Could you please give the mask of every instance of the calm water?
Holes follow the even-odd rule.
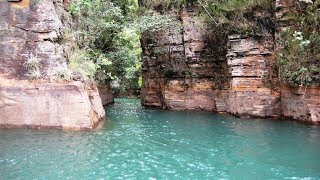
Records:
[[[116,103],[107,109],[108,119],[103,128],[94,132],[64,132],[56,130],[0,130],[0,179],[86,179],[223,179],[320,179],[320,128],[295,123],[264,120],[242,120],[228,116],[215,115],[211,113],[175,112],[145,109],[141,107],[140,100],[116,99]]]

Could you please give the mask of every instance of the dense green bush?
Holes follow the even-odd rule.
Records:
[[[204,10],[202,10],[203,14],[209,22],[221,30],[226,32],[228,34],[236,34],[256,36],[262,36],[263,32],[267,31],[274,32],[274,22],[272,18],[272,14],[274,11],[274,0],[230,0],[226,1],[210,0],[199,0],[200,3]]]
[[[287,83],[294,86],[320,85],[320,16],[320,12],[316,3],[314,3],[307,1],[309,2],[295,2],[295,9],[288,15],[291,20],[292,26],[282,33],[280,45],[282,48],[279,53],[280,73],[282,80]]]
[[[173,18],[169,16],[164,16],[154,13],[148,13],[139,16],[139,9],[138,0],[98,0],[94,1],[90,0],[74,0],[68,8],[76,21],[79,28],[77,32],[74,32],[78,41],[78,50],[75,52],[70,61],[70,66],[77,78],[86,81],[91,80],[95,80],[100,83],[106,83],[112,82],[115,92],[124,93],[130,89],[139,90],[141,86],[141,79],[140,75],[141,63],[141,56],[140,33],[147,31],[155,31],[161,29],[165,29],[177,26]]]
[[[139,0],[140,7],[140,11],[144,13],[145,12],[150,10],[151,9],[155,10],[162,13],[165,11],[167,11],[173,8],[178,9],[183,8],[181,7],[186,6],[197,5],[197,0]]]

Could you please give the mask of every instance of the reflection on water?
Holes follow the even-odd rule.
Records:
[[[60,178],[79,179],[106,179],[121,178],[125,179],[135,177],[142,179],[154,178],[159,179],[202,179],[206,178],[215,179],[221,178],[226,179],[234,178],[245,179],[292,179],[299,178],[316,179],[320,178],[320,128],[290,122],[254,119],[242,120],[229,116],[197,112],[173,112],[161,110],[147,109],[140,106],[140,101],[135,99],[117,99],[115,104],[108,107],[107,114],[108,118],[103,128],[93,132],[64,132],[56,130],[0,130],[0,179],[31,179],[35,178],[54,179]]]

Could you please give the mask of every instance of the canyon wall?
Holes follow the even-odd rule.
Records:
[[[66,37],[66,31],[72,29],[71,16],[65,10],[65,4],[63,0],[43,0],[39,1],[33,0],[6,0],[0,2],[0,107],[0,125],[3,127],[54,127],[58,128],[79,130],[84,129],[93,129],[104,119],[105,115],[96,85],[87,85],[81,82],[56,81],[54,77],[57,68],[67,68],[67,61],[74,48],[74,39]],[[40,65],[41,79],[30,81],[26,75],[29,72],[24,63],[31,57],[35,57],[40,60]]]
[[[170,13],[181,21],[182,29],[146,34],[142,37],[143,57],[143,86],[141,92],[142,105],[175,110],[203,110],[229,113],[241,117],[270,117],[275,118],[288,117],[309,122],[319,122],[319,87],[306,88],[304,94],[299,93],[296,89],[281,85],[275,72],[277,41],[281,30],[286,27],[286,22],[280,19],[288,10],[290,2],[276,0],[277,12],[276,33],[264,29],[259,37],[247,35],[229,35],[227,42],[214,38],[210,41],[207,36],[208,30],[197,16],[195,9],[185,9],[180,13]],[[258,11],[253,13],[256,17],[265,18],[272,18],[272,14]],[[217,50],[217,46],[223,46],[227,49]]]
[[[257,39],[252,37],[230,36],[228,42],[218,41],[222,39],[213,38],[213,41],[208,38],[208,30],[197,15],[197,11],[193,9],[185,10],[181,14],[175,15],[181,22],[182,26],[182,30],[176,28],[175,32],[159,32],[144,36],[142,42],[144,56],[143,77],[144,81],[142,89],[142,105],[151,106],[177,110],[205,110],[210,111],[227,112],[239,116],[248,116],[267,117],[280,116],[280,93],[272,89],[268,86],[264,80],[270,70],[271,65],[276,59],[272,56],[274,45],[272,34],[266,32],[264,37]],[[227,48],[222,50],[216,50],[222,46]]]

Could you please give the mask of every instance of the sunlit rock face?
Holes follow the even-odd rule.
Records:
[[[57,127],[77,130],[94,128],[105,116],[98,90],[94,85],[85,85],[79,82],[55,82],[51,80],[56,66],[66,67],[68,58],[73,50],[73,44],[72,39],[65,40],[63,34],[65,29],[72,27],[71,17],[64,9],[63,0],[53,0],[32,1],[26,0],[15,1],[4,0],[0,2],[0,125],[7,127],[20,127],[24,126],[39,127]],[[27,70],[23,64],[31,54],[41,60],[41,69],[42,79],[35,81],[28,81],[26,76]]]
[[[28,81],[16,80],[5,81],[1,80],[0,95],[0,127],[14,128],[18,127],[39,128],[59,128],[67,130],[89,130],[95,128],[104,117],[105,112],[102,106],[98,91],[96,86],[86,86],[80,82],[62,83],[29,83]]]
[[[36,55],[37,57],[41,58],[41,70],[44,76],[49,76],[54,66],[59,64],[64,65],[66,61],[64,56],[63,47],[59,42],[62,38],[63,26],[55,7],[52,1],[45,0],[38,4],[34,1],[23,0],[18,2],[14,2],[0,1],[1,10],[0,8],[1,19],[0,40],[1,38],[0,47],[0,63],[1,61],[0,73],[10,77],[22,79],[25,77],[26,71],[23,64],[30,54]]]

